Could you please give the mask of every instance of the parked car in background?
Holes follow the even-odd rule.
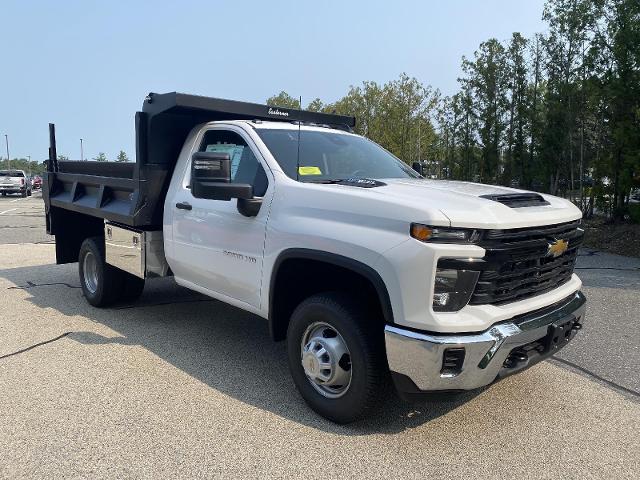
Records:
[[[41,189],[42,187],[42,177],[41,177],[38,175],[37,175],[33,177],[32,182],[32,187],[34,190]]]
[[[4,196],[11,193],[15,194],[18,193],[22,195],[22,197],[30,196],[32,192],[32,186],[30,178],[21,170],[0,170],[0,193]]]

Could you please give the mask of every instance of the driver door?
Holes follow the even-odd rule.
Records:
[[[256,148],[244,136],[241,131],[226,127],[206,130],[200,142],[199,151],[229,153],[231,160],[231,178],[233,183],[247,183],[253,185],[254,197],[263,197],[263,203],[256,217],[246,217],[238,212],[236,198],[229,201],[197,198],[193,196],[190,187],[191,159],[173,205],[173,244],[179,265],[175,273],[184,279],[208,290],[243,302],[259,308],[266,222],[271,193],[266,172]]]

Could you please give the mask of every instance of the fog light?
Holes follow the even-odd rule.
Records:
[[[479,276],[479,271],[466,270],[444,269],[438,268],[435,275],[433,301],[432,303],[434,311],[438,311],[455,312],[466,306],[473,292]]]
[[[433,305],[443,307],[447,305],[450,299],[450,293],[446,292],[444,293],[434,293],[433,300]]]

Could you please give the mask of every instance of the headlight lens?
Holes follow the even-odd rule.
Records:
[[[438,268],[435,275],[433,301],[433,311],[454,312],[460,310],[468,303],[477,282],[480,271],[465,270],[445,269]]]
[[[463,229],[443,227],[436,227],[424,225],[425,224],[412,223],[410,227],[410,233],[412,237],[424,242],[455,243],[475,243],[479,238],[479,233],[477,230],[469,229]]]

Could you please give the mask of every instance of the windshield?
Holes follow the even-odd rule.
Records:
[[[20,171],[0,171],[0,177],[24,177],[24,173]]]
[[[391,154],[373,142],[358,136],[328,132],[291,129],[257,129],[258,134],[288,176],[303,182],[320,182],[334,180],[359,178],[374,179],[397,178],[416,178],[420,176]],[[298,162],[298,138],[300,138],[298,176],[295,172]]]

